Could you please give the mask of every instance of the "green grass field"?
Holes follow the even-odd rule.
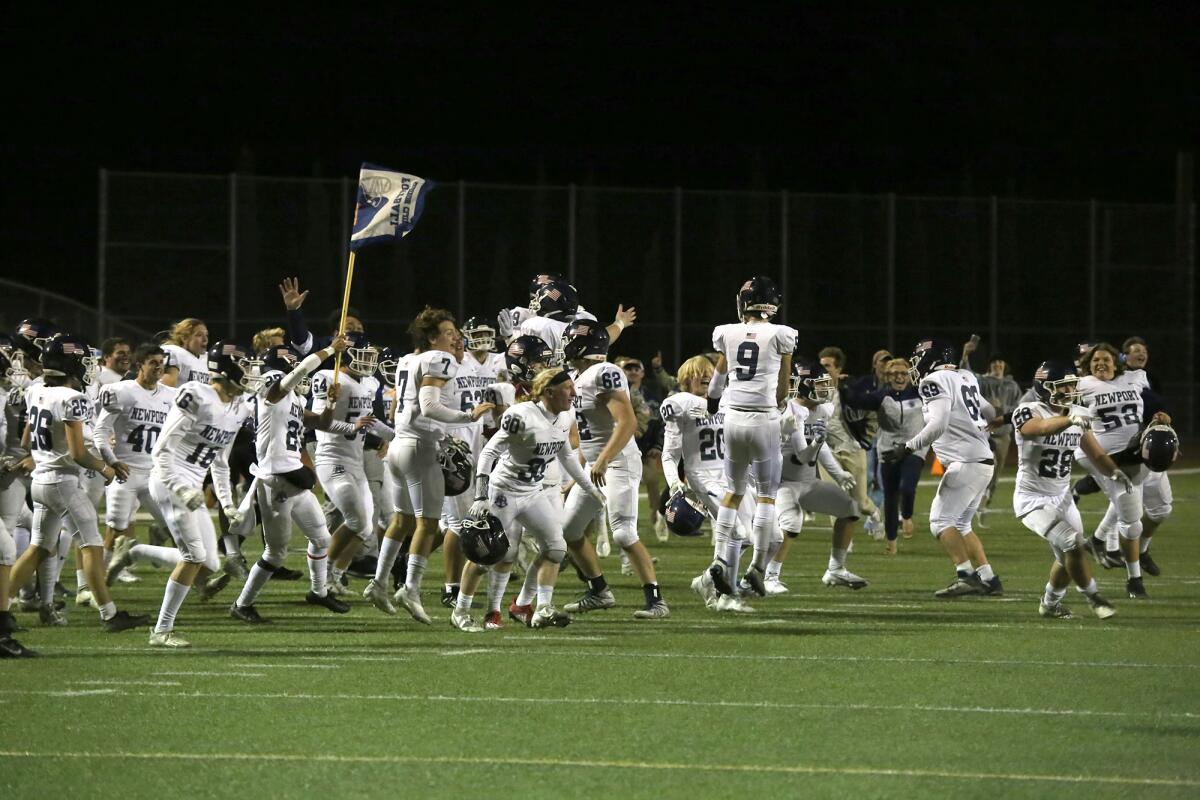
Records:
[[[0,662],[0,797],[292,796],[673,797],[946,797],[964,793],[992,797],[1196,797],[1200,792],[1200,545],[1196,537],[1200,475],[1176,475],[1174,518],[1161,529],[1154,550],[1164,575],[1147,579],[1149,602],[1124,599],[1124,573],[1099,570],[1098,579],[1119,615],[1102,624],[1072,591],[1073,621],[1041,620],[1036,609],[1050,559],[1046,546],[1005,512],[988,515],[984,539],[1007,596],[938,602],[931,593],[951,579],[950,566],[918,518],[918,535],[887,558],[880,545],[861,534],[848,565],[873,583],[858,593],[821,587],[829,531],[809,529],[794,548],[783,576],[792,593],[756,603],[756,616],[719,615],[704,609],[687,584],[710,558],[708,539],[657,544],[643,525],[672,613],[670,620],[640,623],[629,616],[642,598],[633,578],[620,578],[616,557],[605,560],[620,606],[546,633],[517,627],[469,636],[452,629],[436,598],[441,559],[432,558],[425,600],[436,624],[423,628],[404,615],[387,618],[356,597],[353,612],[340,618],[302,603],[306,582],[269,584],[258,606],[273,626],[253,629],[227,617],[232,587],[210,605],[189,597],[177,626],[195,647],[178,653],[148,650],[144,631],[103,635],[95,611],[72,608],[67,629],[38,629],[35,614],[18,615],[31,630],[19,637],[43,658]],[[118,604],[135,612],[157,613],[165,573],[143,565],[140,585],[117,589]],[[565,574],[559,584],[559,603],[576,594],[576,579]],[[1100,498],[1084,505],[1086,522],[1097,522]],[[995,507],[1006,510],[1012,483],[1005,483]],[[917,508],[926,509],[933,490],[922,486]],[[294,552],[289,565],[303,569],[302,553]]]

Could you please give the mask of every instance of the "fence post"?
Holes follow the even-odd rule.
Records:
[[[107,277],[108,171],[104,168],[100,168],[98,178],[98,243],[97,288],[97,318],[96,341],[101,342],[108,336],[107,303],[107,293],[106,289]]]
[[[456,312],[458,320],[464,320],[465,295],[465,182],[461,179],[458,183],[457,232],[457,308]]]
[[[1096,335],[1096,314],[1097,282],[1098,278],[1097,259],[1098,207],[1097,202],[1094,198],[1089,201],[1089,234],[1088,257],[1088,340],[1094,340]]]
[[[789,231],[788,227],[789,213],[789,193],[785,188],[781,193],[781,223],[780,246],[781,284],[784,306],[786,310],[789,294]]]
[[[998,259],[998,198],[993,195],[990,199],[989,279],[989,339],[991,344],[989,349],[993,354],[1001,347],[998,336],[998,322],[999,300],[998,277],[999,268]]]
[[[237,323],[236,317],[237,311],[236,299],[238,294],[237,287],[237,173],[229,173],[229,234],[228,319],[227,335],[231,338],[235,338]]]
[[[673,291],[673,304],[674,308],[673,323],[673,338],[674,364],[678,365],[682,358],[682,288],[683,278],[682,255],[682,189],[676,186],[673,193],[674,207],[674,223],[673,266],[674,270]]]
[[[896,239],[895,234],[896,212],[896,197],[894,193],[888,193],[885,197],[885,235],[887,306],[887,339],[889,351],[895,352],[896,331],[895,326],[896,319],[895,310],[895,273]]]
[[[1196,205],[1193,201],[1188,210],[1186,252],[1188,276],[1187,281],[1188,354],[1187,365],[1189,423],[1188,427],[1189,435],[1196,436],[1195,340],[1196,336],[1195,303],[1196,281]]]
[[[577,212],[577,189],[575,184],[571,182],[568,186],[568,202],[567,221],[568,225],[567,270],[568,281],[574,286],[576,278]]]

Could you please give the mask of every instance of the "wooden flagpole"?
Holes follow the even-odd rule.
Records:
[[[344,335],[354,270],[356,251],[350,250],[342,306],[338,331],[338,335]],[[335,356],[334,374],[332,383],[336,386],[338,384],[343,353],[339,350]]]

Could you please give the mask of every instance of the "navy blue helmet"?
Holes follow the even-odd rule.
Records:
[[[956,347],[945,340],[934,338],[928,338],[920,341],[916,344],[909,359],[910,366],[909,371],[911,381],[915,385],[919,383],[921,379],[938,367],[946,365],[958,366],[958,351]]]
[[[782,295],[772,280],[764,276],[756,276],[746,281],[739,290],[736,298],[736,302],[739,322],[748,314],[758,316],[764,319],[772,319],[777,315],[783,301]]]
[[[1032,387],[1037,397],[1052,408],[1062,411],[1079,402],[1078,381],[1077,369],[1075,365],[1055,360],[1046,360],[1038,367],[1034,374]]]
[[[821,364],[802,357],[795,357],[792,363],[790,382],[790,394],[795,397],[799,397],[819,403],[831,402],[836,391],[835,383],[832,378]]]
[[[1171,466],[1178,457],[1180,448],[1178,435],[1171,426],[1163,424],[1153,424],[1146,428],[1141,437],[1140,454],[1143,461],[1151,472],[1164,472]]]
[[[566,282],[566,278],[561,273],[542,273],[534,276],[530,281],[529,288],[529,295],[531,302],[536,295],[541,287],[546,284],[556,281]]]
[[[471,485],[473,478],[472,452],[470,446],[463,440],[453,436],[448,436],[439,454],[439,458],[444,480],[445,496],[458,496],[465,492]]]
[[[262,382],[261,370],[262,362],[252,356],[250,349],[241,343],[218,341],[210,345],[207,355],[207,363],[210,374],[224,378],[241,389],[251,392],[256,392],[261,388]]]
[[[495,345],[496,329],[484,316],[473,316],[467,320],[462,329],[466,349],[473,352],[482,351],[491,351]]]
[[[563,321],[567,321],[576,314],[578,307],[578,296],[575,287],[565,281],[559,280],[554,280],[542,285],[538,290],[530,302],[530,311],[535,315]]]
[[[63,332],[52,336],[40,346],[42,368],[44,375],[74,378],[85,385],[88,372],[94,372],[97,363],[90,347],[83,339]]]
[[[27,318],[19,323],[14,336],[14,345],[21,350],[27,359],[39,360],[42,351],[53,336],[59,332],[58,326],[52,321],[44,318]]]
[[[664,518],[668,529],[677,535],[684,537],[695,537],[701,535],[701,527],[706,517],[706,512],[703,505],[698,501],[693,499],[686,490],[680,490],[675,492],[669,499],[664,512]]]
[[[500,562],[509,550],[509,542],[499,519],[493,515],[487,514],[482,517],[466,517],[461,523],[459,545],[464,555],[471,561],[482,566],[490,566]]]
[[[508,344],[505,354],[507,370],[514,379],[529,384],[538,371],[548,366],[553,356],[553,352],[543,339],[537,336],[529,335],[521,335]]]
[[[607,356],[610,340],[606,327],[595,320],[581,319],[572,322],[563,333],[560,344],[564,359],[568,362],[580,359],[603,361]]]

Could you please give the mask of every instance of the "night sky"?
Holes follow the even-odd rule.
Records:
[[[548,4],[538,13],[483,3],[423,12],[405,4],[361,3],[317,17],[280,4],[268,12],[125,10],[63,6],[54,12],[8,3],[3,28],[5,69],[4,206],[0,227],[3,274],[90,300],[94,291],[97,168],[350,177],[365,158],[440,180],[878,192],[1171,202],[1175,194],[1175,152],[1195,148],[1200,122],[1196,53],[1197,14],[1184,4],[1130,4],[1097,12],[1083,4],[949,4],[925,13],[892,4],[608,4],[588,13]]]

